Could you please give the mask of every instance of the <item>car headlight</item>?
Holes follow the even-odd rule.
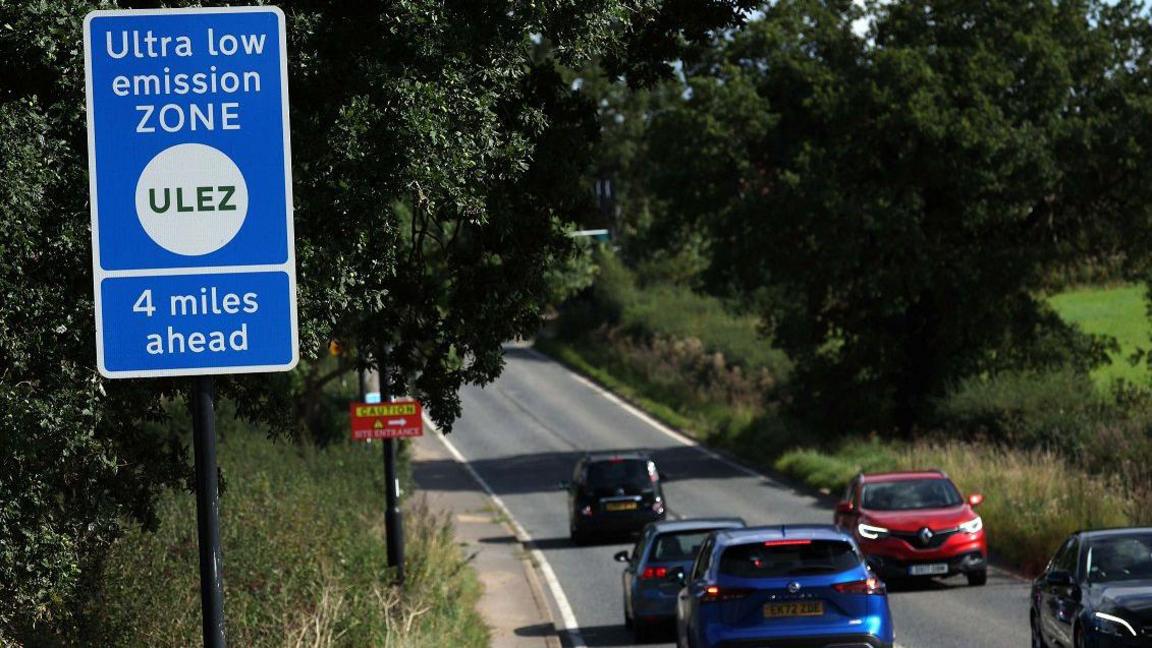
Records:
[[[1138,636],[1132,625],[1122,618],[1113,615],[1100,612],[1095,612],[1094,617],[1094,622],[1097,630],[1102,633],[1117,636]]]
[[[961,532],[968,533],[977,533],[983,529],[982,517],[978,516],[967,522],[960,524],[958,528]]]
[[[888,535],[888,529],[863,523],[859,523],[857,529],[858,532],[861,537],[874,540]]]

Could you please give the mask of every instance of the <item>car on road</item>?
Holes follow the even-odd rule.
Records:
[[[1082,531],[1071,534],[1056,552],[1044,571],[1032,584],[1030,614],[1032,645],[1037,648],[1128,648],[1152,646],[1152,527]]]
[[[589,453],[579,459],[574,468],[571,482],[562,483],[568,492],[570,538],[577,544],[583,544],[600,537],[637,534],[647,523],[666,519],[666,505],[661,484],[661,476],[655,463],[646,452],[625,452]]]
[[[985,585],[987,578],[987,543],[982,519],[975,510],[983,501],[983,495],[976,493],[964,498],[949,477],[941,471],[910,471],[858,475],[849,483],[842,501],[837,505],[834,518],[836,526],[855,537],[874,571],[886,580],[947,576],[964,573],[970,586]]]
[[[786,525],[717,531],[708,536],[689,572],[677,571],[684,585],[677,600],[677,645],[683,648],[725,648],[749,646],[890,648],[894,643],[893,627],[885,585],[870,569],[854,538],[831,525]]]
[[[625,625],[632,630],[636,643],[646,643],[660,626],[671,627],[676,618],[676,602],[680,586],[679,581],[671,576],[677,569],[684,571],[690,568],[703,542],[712,531],[746,527],[745,520],[738,518],[702,518],[700,519],[668,520],[647,524],[631,553],[626,550],[615,554],[616,561],[627,563],[622,575],[623,593],[623,606]]]

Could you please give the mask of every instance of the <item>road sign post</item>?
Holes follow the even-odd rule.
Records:
[[[193,387],[191,400],[197,505],[197,519],[203,635],[205,647],[224,648],[225,644],[221,564],[222,554],[220,544],[218,483],[214,418],[214,379],[210,376],[198,376],[193,378]]]
[[[349,406],[353,441],[380,439],[384,441],[385,489],[385,518],[388,564],[396,570],[396,581],[402,584],[404,580],[404,546],[402,513],[399,503],[399,482],[396,461],[398,439],[423,435],[423,420],[421,403],[414,400],[398,400],[385,403],[353,403]]]
[[[275,6],[182,9],[93,11],[85,18],[84,33],[97,367],[106,378],[195,376],[189,398],[193,417],[204,646],[225,646],[212,375],[291,370],[298,361],[296,285],[293,233],[285,19]]]

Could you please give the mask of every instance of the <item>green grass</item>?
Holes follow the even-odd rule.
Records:
[[[1108,335],[1116,338],[1120,345],[1120,352],[1112,355],[1112,363],[1095,371],[1093,376],[1099,386],[1107,387],[1118,378],[1142,384],[1148,382],[1149,374],[1146,364],[1132,366],[1127,359],[1139,348],[1149,348],[1152,327],[1146,314],[1145,289],[1143,285],[1099,288],[1079,288],[1050,297],[1051,304],[1065,321],[1079,325],[1085,332]]]
[[[409,502],[406,522],[408,583],[402,593],[390,584],[391,574],[386,565],[383,519],[383,481],[378,444],[336,444],[324,450],[268,441],[260,432],[236,430],[227,434],[218,451],[226,485],[220,504],[228,643],[238,646],[476,646],[487,646],[488,632],[475,607],[481,587],[454,541],[450,520],[417,502]],[[155,534],[135,529],[115,545],[106,567],[101,606],[101,646],[187,646],[200,644],[200,624],[195,507],[190,493],[174,493],[164,496],[160,508],[161,527]]]

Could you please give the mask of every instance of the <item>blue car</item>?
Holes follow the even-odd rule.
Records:
[[[632,552],[622,551],[615,555],[616,561],[628,563],[622,574],[623,588],[623,606],[625,625],[632,630],[636,643],[646,643],[660,626],[671,627],[676,618],[676,603],[680,585],[672,574],[678,569],[684,571],[691,566],[702,543],[711,531],[746,527],[745,522],[739,518],[706,518],[698,519],[654,522],[645,527]]]
[[[689,572],[678,572],[685,585],[678,594],[677,641],[679,647],[702,648],[739,648],[757,646],[786,646],[790,648],[891,648],[895,639],[885,586],[870,570],[854,538],[829,525],[784,525],[712,532],[707,538]]]

